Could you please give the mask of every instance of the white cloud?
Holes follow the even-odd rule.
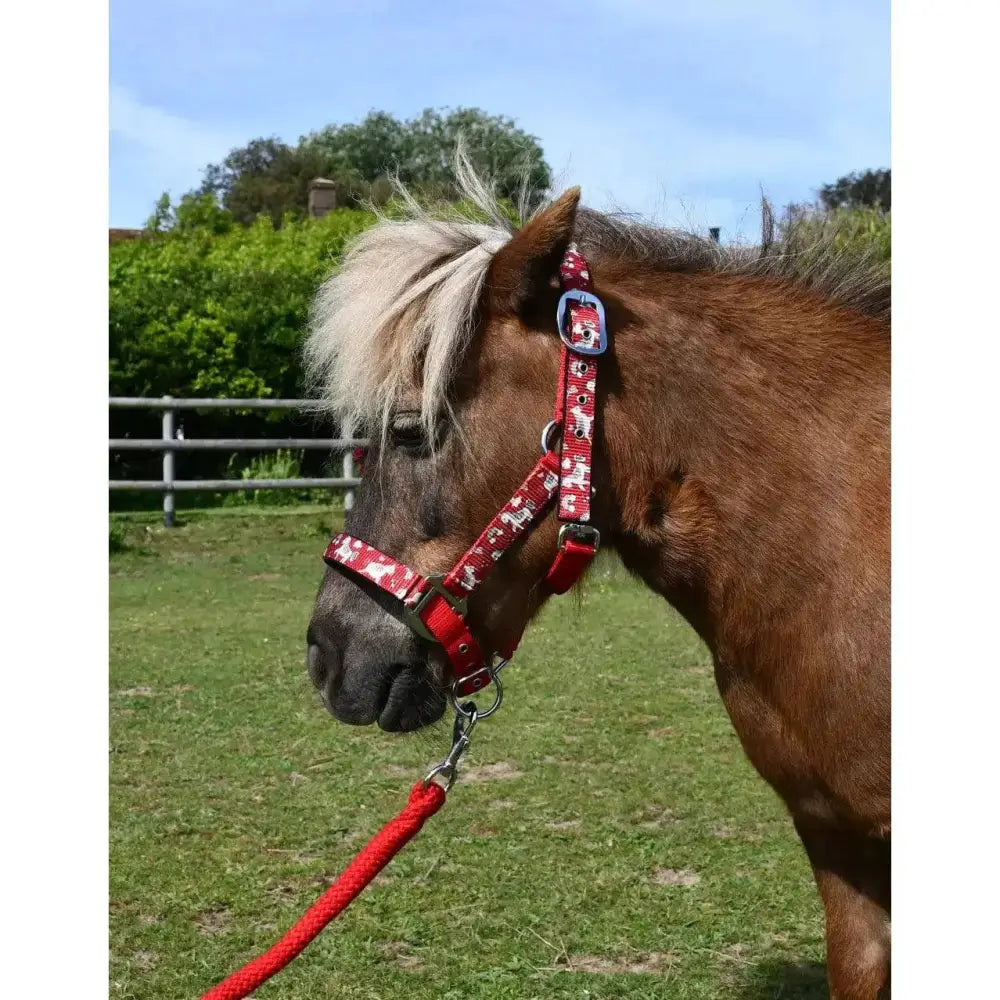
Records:
[[[207,163],[221,158],[232,148],[246,139],[235,130],[212,127],[144,103],[126,88],[112,84],[110,98],[110,132],[134,144],[166,168],[197,171]]]
[[[246,136],[236,129],[214,127],[142,102],[131,90],[112,84],[110,93],[111,173],[110,224],[121,226],[139,225],[148,217],[159,193],[167,192],[176,197],[196,186],[203,168],[210,162],[218,162],[234,147],[246,142]]]

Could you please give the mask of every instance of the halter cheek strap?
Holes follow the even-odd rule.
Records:
[[[554,418],[542,434],[543,454],[526,479],[447,574],[424,576],[347,532],[335,535],[323,556],[328,565],[348,575],[370,581],[399,602],[399,617],[418,635],[441,646],[454,674],[454,691],[461,696],[475,693],[495,679],[495,658],[510,659],[520,640],[520,634],[509,639],[505,647],[487,657],[467,624],[467,600],[479,588],[507,549],[542,517],[558,493],[559,540],[555,558],[544,580],[553,593],[564,593],[580,578],[598,551],[599,533],[591,524],[591,481],[598,358],[607,350],[608,340],[603,304],[591,291],[589,266],[573,244],[567,249],[559,270],[563,289],[557,311],[558,331],[562,342],[559,380]],[[562,431],[558,455],[550,443],[557,432]]]

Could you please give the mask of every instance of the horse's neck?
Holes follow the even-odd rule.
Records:
[[[805,294],[743,278],[674,276],[655,296],[625,295],[622,302],[627,321],[614,345],[618,370],[606,402],[605,429],[615,509],[609,509],[614,541],[626,563],[681,610],[712,646],[741,641],[731,634],[738,623],[756,635],[762,626],[800,615],[805,602],[849,603],[846,586],[864,584],[865,545],[888,548],[888,334],[873,320],[830,306]]]

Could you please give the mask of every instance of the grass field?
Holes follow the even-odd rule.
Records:
[[[479,725],[466,767],[447,804],[365,895],[288,969],[257,993],[261,1000],[523,998],[824,998],[821,912],[808,867],[779,801],[746,762],[715,690],[707,651],[668,606],[609,562],[596,568],[581,599],[554,599],[531,629],[507,674],[502,712]],[[401,807],[414,780],[448,748],[445,724],[408,737],[342,726],[326,714],[305,674],[303,642],[332,515],[315,508],[288,512],[187,514],[185,526],[166,532],[148,515],[122,521],[125,549],[111,555],[111,997],[192,998],[273,942],[384,821]]]

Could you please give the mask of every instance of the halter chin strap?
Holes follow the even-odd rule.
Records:
[[[557,310],[558,333],[562,341],[559,378],[554,419],[542,432],[542,456],[526,479],[447,574],[424,576],[348,533],[340,533],[331,540],[324,555],[325,563],[349,576],[369,581],[400,602],[399,618],[416,633],[442,647],[452,668],[455,693],[468,696],[488,685],[495,675],[494,660],[511,658],[521,637],[513,636],[504,648],[486,656],[467,624],[467,603],[508,548],[542,517],[557,493],[560,525],[557,553],[544,581],[553,593],[563,594],[579,579],[597,553],[600,533],[590,524],[592,491],[591,482],[596,380],[599,357],[607,351],[608,339],[603,305],[592,292],[588,264],[573,244],[569,246],[559,267],[563,291]],[[561,431],[558,455],[551,445],[556,434]]]

